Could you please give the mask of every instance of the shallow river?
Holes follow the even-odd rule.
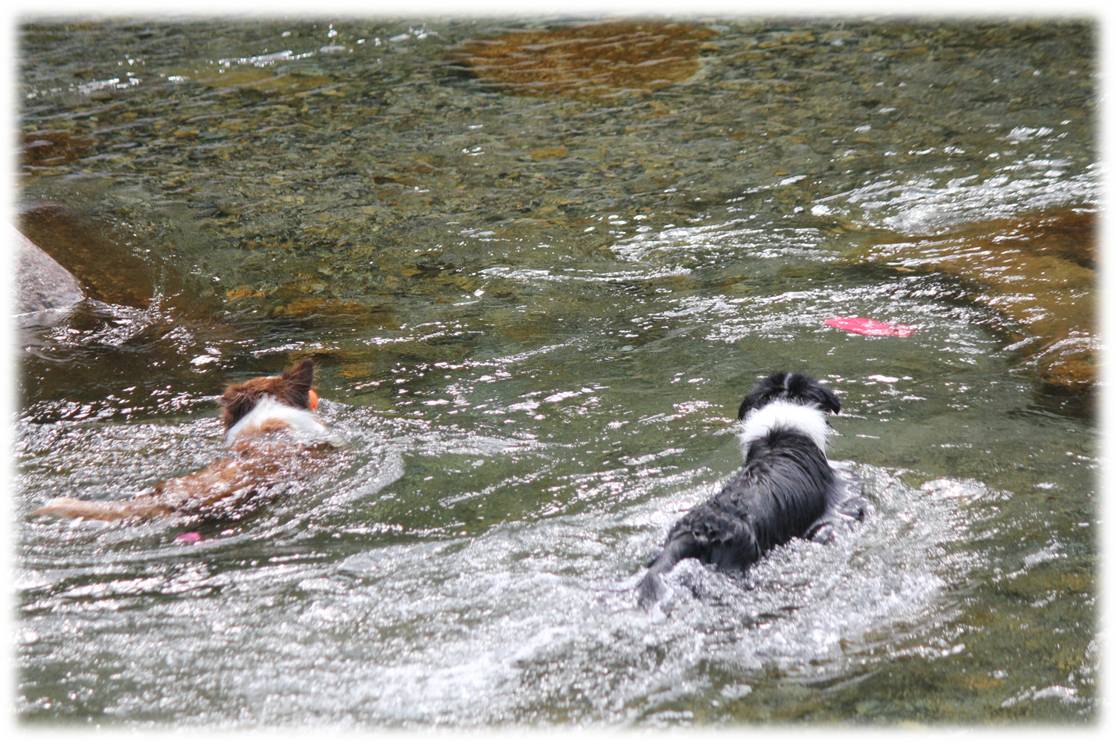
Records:
[[[1093,27],[1074,23],[695,22],[649,52],[683,60],[671,80],[538,68],[513,79],[498,72],[540,53],[547,36],[480,65],[474,40],[545,28],[584,55],[561,21],[34,23],[20,27],[21,210],[58,209],[141,268],[147,288],[89,300],[60,322],[23,325],[16,441],[18,546],[18,712],[24,722],[419,725],[596,723],[665,726],[782,721],[1094,721],[1096,714],[1097,429],[1088,394],[1051,385],[1022,345],[1037,332],[1005,288],[932,265],[912,268],[863,259],[873,246],[1065,209],[1090,215],[1098,205]],[[827,379],[844,401],[830,452],[859,475],[873,514],[828,545],[792,541],[742,578],[684,563],[670,576],[675,608],[665,618],[636,611],[631,586],[679,513],[712,494],[740,462],[733,412],[757,377],[783,367]],[[200,525],[181,519],[126,526],[45,521],[29,513],[49,497],[121,498],[156,480],[204,465],[223,451],[214,398],[226,381],[271,373],[302,355],[318,359],[322,418],[347,441],[335,467],[233,523]],[[864,337],[825,326],[833,315],[867,316],[914,327],[910,337]],[[24,230],[47,249],[59,223],[42,218]],[[184,529],[202,532],[200,543],[175,541]]]

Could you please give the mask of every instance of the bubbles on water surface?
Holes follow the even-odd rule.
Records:
[[[943,183],[933,178],[918,178],[902,183],[887,178],[856,189],[843,196],[849,204],[867,213],[869,219],[879,219],[885,227],[906,234],[927,234],[962,223],[1010,216],[1021,212],[1059,207],[1068,204],[1092,202],[1097,196],[1096,166],[1087,167],[1085,173],[1067,179],[1060,171],[1049,171],[1050,161],[1033,158],[1005,166],[996,175],[983,179],[975,175],[954,178]]]
[[[733,678],[731,696],[772,672],[821,680],[851,674],[875,654],[903,654],[908,638],[921,643],[948,614],[941,590],[958,578],[942,555],[946,545],[963,537],[955,512],[983,492],[977,484],[911,488],[885,469],[857,468],[876,511],[863,526],[842,532],[831,546],[795,541],[775,551],[743,579],[685,561],[668,577],[677,597],[670,615],[657,620],[636,609],[631,585],[641,564],[683,508],[707,496],[709,485],[609,514],[601,511],[495,526],[468,537],[436,537],[352,551],[358,523],[374,543],[389,535],[363,516],[406,471],[407,452],[495,454],[522,446],[510,440],[436,437],[416,420],[370,422],[356,409],[332,404],[327,413],[355,451],[334,477],[310,483],[241,525],[191,546],[174,544],[172,524],[151,524],[120,528],[31,522],[34,549],[26,561],[23,610],[36,626],[36,645],[60,662],[90,653],[107,654],[128,671],[119,682],[107,683],[112,717],[162,710],[182,721],[314,722],[319,721],[490,723],[505,721],[660,720],[695,694],[718,694],[717,669]],[[153,596],[170,603],[149,608],[129,650],[104,644],[123,616],[102,613],[142,607]],[[208,439],[208,421],[145,430],[150,448],[175,451],[186,437]],[[101,478],[84,486],[89,497],[110,482],[134,482],[166,465],[155,455],[125,475],[90,466],[78,470]],[[86,625],[82,633],[59,646],[54,640],[69,617]],[[169,696],[153,702],[146,689],[157,681]],[[195,707],[220,689],[222,704]],[[350,536],[344,547],[328,537],[340,529]],[[114,448],[111,438],[98,444],[101,459]],[[45,433],[32,426],[29,453]],[[122,427],[114,435],[127,438],[138,433]],[[208,449],[189,459],[206,460]]]
[[[684,561],[670,578],[679,599],[668,617],[657,621],[634,608],[634,593],[620,589],[637,564],[632,559],[664,530],[646,530],[647,521],[665,527],[677,514],[649,504],[617,519],[595,515],[495,528],[476,538],[392,546],[354,554],[311,583],[312,599],[282,606],[269,642],[290,650],[280,668],[301,680],[298,689],[249,668],[237,670],[229,681],[253,699],[268,701],[253,713],[266,720],[328,717],[340,711],[358,711],[368,721],[479,723],[518,720],[636,720],[708,688],[707,668],[729,669],[738,682],[769,673],[773,665],[786,674],[822,679],[852,673],[885,637],[902,654],[905,634],[919,641],[949,614],[939,599],[944,585],[958,579],[937,558],[944,544],[961,537],[949,527],[958,499],[933,499],[933,489],[913,490],[885,471],[864,470],[867,490],[878,510],[864,526],[843,532],[831,546],[796,541],[774,552],[743,580]],[[342,640],[365,636],[378,639],[374,657],[366,645]],[[339,690],[327,705],[314,690]],[[970,498],[980,498],[979,486],[963,487]]]
[[[1059,571],[1082,552],[1079,536],[1029,502],[1028,477],[1041,492],[1089,494],[1086,459],[1050,469],[1054,451],[1077,450],[1089,427],[1029,418],[1027,382],[1009,375],[987,310],[964,301],[941,279],[846,265],[844,252],[884,229],[936,231],[951,222],[1096,198],[1086,112],[1064,71],[1025,81],[996,68],[1020,58],[1019,35],[982,26],[933,26],[942,53],[980,61],[943,70],[918,33],[881,23],[804,31],[725,23],[702,77],[654,96],[613,99],[606,106],[506,97],[444,73],[444,49],[489,27],[445,21],[436,32],[356,19],[337,24],[257,25],[147,26],[142,37],[106,23],[85,29],[104,42],[73,53],[81,34],[44,25],[27,33],[26,114],[76,147],[30,171],[29,189],[103,204],[136,231],[138,246],[169,233],[191,267],[219,277],[240,335],[176,330],[172,315],[113,312],[30,353],[111,354],[143,363],[97,366],[74,401],[48,394],[17,431],[21,528],[20,711],[32,718],[228,724],[738,721],[848,713],[836,704],[844,688],[871,717],[870,681],[887,679],[894,718],[932,715],[954,693],[981,715],[1040,703],[1078,711],[1092,684],[1059,638],[1003,676],[976,680],[915,662],[964,656],[966,669],[1006,665],[981,655],[992,638],[1022,645],[1067,603]],[[876,513],[826,546],[793,541],[741,579],[686,561],[670,575],[674,610],[660,619],[636,611],[631,585],[672,522],[736,462],[716,449],[740,392],[761,370],[802,365],[838,384],[850,407],[837,443],[860,472]],[[221,452],[219,425],[202,412],[228,372],[290,354],[316,353],[343,403],[322,410],[350,442],[336,467],[223,526],[163,522],[119,527],[28,520],[25,513],[52,494],[100,499],[206,463]],[[919,327],[910,339],[853,339],[820,324],[833,314],[860,314]],[[112,79],[122,45],[146,59],[140,83],[77,94],[75,81]],[[1080,37],[1030,28],[1027,33],[1066,52],[1053,67],[1080,68]],[[311,294],[313,302],[272,316],[271,287]],[[59,185],[90,166],[111,176],[87,195]],[[958,121],[941,124],[942,97],[923,92],[947,72]],[[147,389],[119,398],[117,372],[147,380],[185,360]],[[170,199],[197,221],[152,220],[151,203]],[[1041,596],[982,582],[987,574],[1039,585]],[[1020,485],[1012,504],[981,483]],[[184,528],[203,535],[194,545],[174,541]],[[1006,111],[998,95],[1036,108]],[[1067,578],[1088,588],[1087,567]],[[1076,672],[1050,680],[1050,665]]]

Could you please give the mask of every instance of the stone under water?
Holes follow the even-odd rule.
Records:
[[[95,143],[93,138],[60,129],[42,129],[24,133],[20,153],[21,165],[25,168],[31,168],[63,165],[75,162],[92,150]]]
[[[108,303],[139,308],[146,307],[156,292],[156,277],[154,269],[138,256],[106,225],[66,207],[52,204],[42,204],[22,211],[17,218],[19,230],[79,280],[91,298]]]
[[[68,308],[85,298],[78,280],[60,264],[14,228],[8,228],[9,238],[16,252],[17,314],[37,314],[46,311]]]
[[[239,65],[228,67],[220,66],[215,68],[201,70],[183,76],[214,89],[234,91],[250,90],[265,94],[291,95],[304,94],[320,90],[334,83],[330,78],[320,75],[289,72],[270,66]]]
[[[968,297],[993,309],[1008,320],[1017,349],[1044,383],[1073,392],[1085,392],[1096,383],[1099,348],[1096,326],[1096,216],[1091,210],[1063,209],[962,225],[936,235],[890,236],[859,251],[857,258],[906,271],[941,272],[960,279]]]
[[[601,23],[512,32],[495,38],[470,40],[457,49],[457,57],[476,77],[514,94],[539,96],[554,95],[590,99],[607,98],[629,92],[648,92],[686,81],[699,72],[704,44],[717,34],[710,29],[692,23],[649,21],[613,21]]]

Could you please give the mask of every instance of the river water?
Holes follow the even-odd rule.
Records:
[[[61,209],[122,257],[115,296],[89,300],[60,323],[23,326],[16,428],[18,716],[31,723],[440,725],[613,724],[669,727],[752,722],[1092,722],[1096,716],[1097,427],[1087,395],[1044,383],[1018,345],[1028,326],[963,275],[859,261],[868,245],[1063,209],[1092,214],[1098,203],[1093,25],[1082,22],[698,20],[651,51],[692,63],[676,80],[625,82],[623,75],[559,83],[536,70],[510,81],[469,59],[470,41],[547,30],[569,44],[571,20],[348,20],[31,22],[20,26],[21,210]],[[785,367],[828,380],[844,401],[830,451],[859,477],[873,514],[826,545],[792,541],[741,578],[683,562],[671,576],[674,610],[663,618],[636,611],[631,586],[679,513],[713,493],[740,462],[732,414],[758,376]],[[301,355],[318,359],[322,418],[346,439],[335,465],[237,522],[199,525],[180,518],[126,526],[45,521],[29,513],[49,497],[121,498],[153,481],[203,466],[223,452],[214,399],[226,381],[274,372]],[[825,326],[832,315],[867,316],[914,327],[910,337],[857,337]],[[41,218],[24,229],[46,248],[59,222]],[[547,44],[541,35],[500,63],[514,66]],[[174,539],[186,529],[203,534],[193,545]]]

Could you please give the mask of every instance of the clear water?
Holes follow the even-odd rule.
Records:
[[[846,258],[882,231],[921,232],[1038,210],[1098,204],[1093,27],[1086,23],[712,21],[699,75],[680,85],[600,99],[518,95],[470,75],[453,54],[463,41],[561,21],[287,21],[32,23],[20,27],[20,89],[25,142],[48,132],[73,144],[69,156],[23,164],[21,201],[66,204],[150,266],[159,301],[146,308],[91,302],[58,327],[24,328],[16,444],[19,534],[17,711],[24,722],[405,725],[610,723],[667,726],[773,721],[1088,722],[1096,719],[1096,426],[1086,408],[1042,388],[1009,347],[1013,322],[970,298],[956,277],[867,267]],[[679,512],[713,493],[740,462],[731,416],[754,379],[779,367],[809,371],[831,382],[845,404],[831,452],[860,475],[874,515],[827,547],[792,541],[741,580],[684,563],[670,576],[676,606],[666,618],[636,612],[630,587]],[[237,524],[196,525],[174,520],[122,527],[34,520],[28,513],[50,496],[117,497],[209,462],[222,451],[214,398],[225,381],[270,372],[308,353],[318,358],[323,417],[348,439],[335,467]],[[832,314],[864,315],[916,326],[910,338],[851,337],[822,324]],[[205,535],[193,546],[174,541],[185,528]]]

